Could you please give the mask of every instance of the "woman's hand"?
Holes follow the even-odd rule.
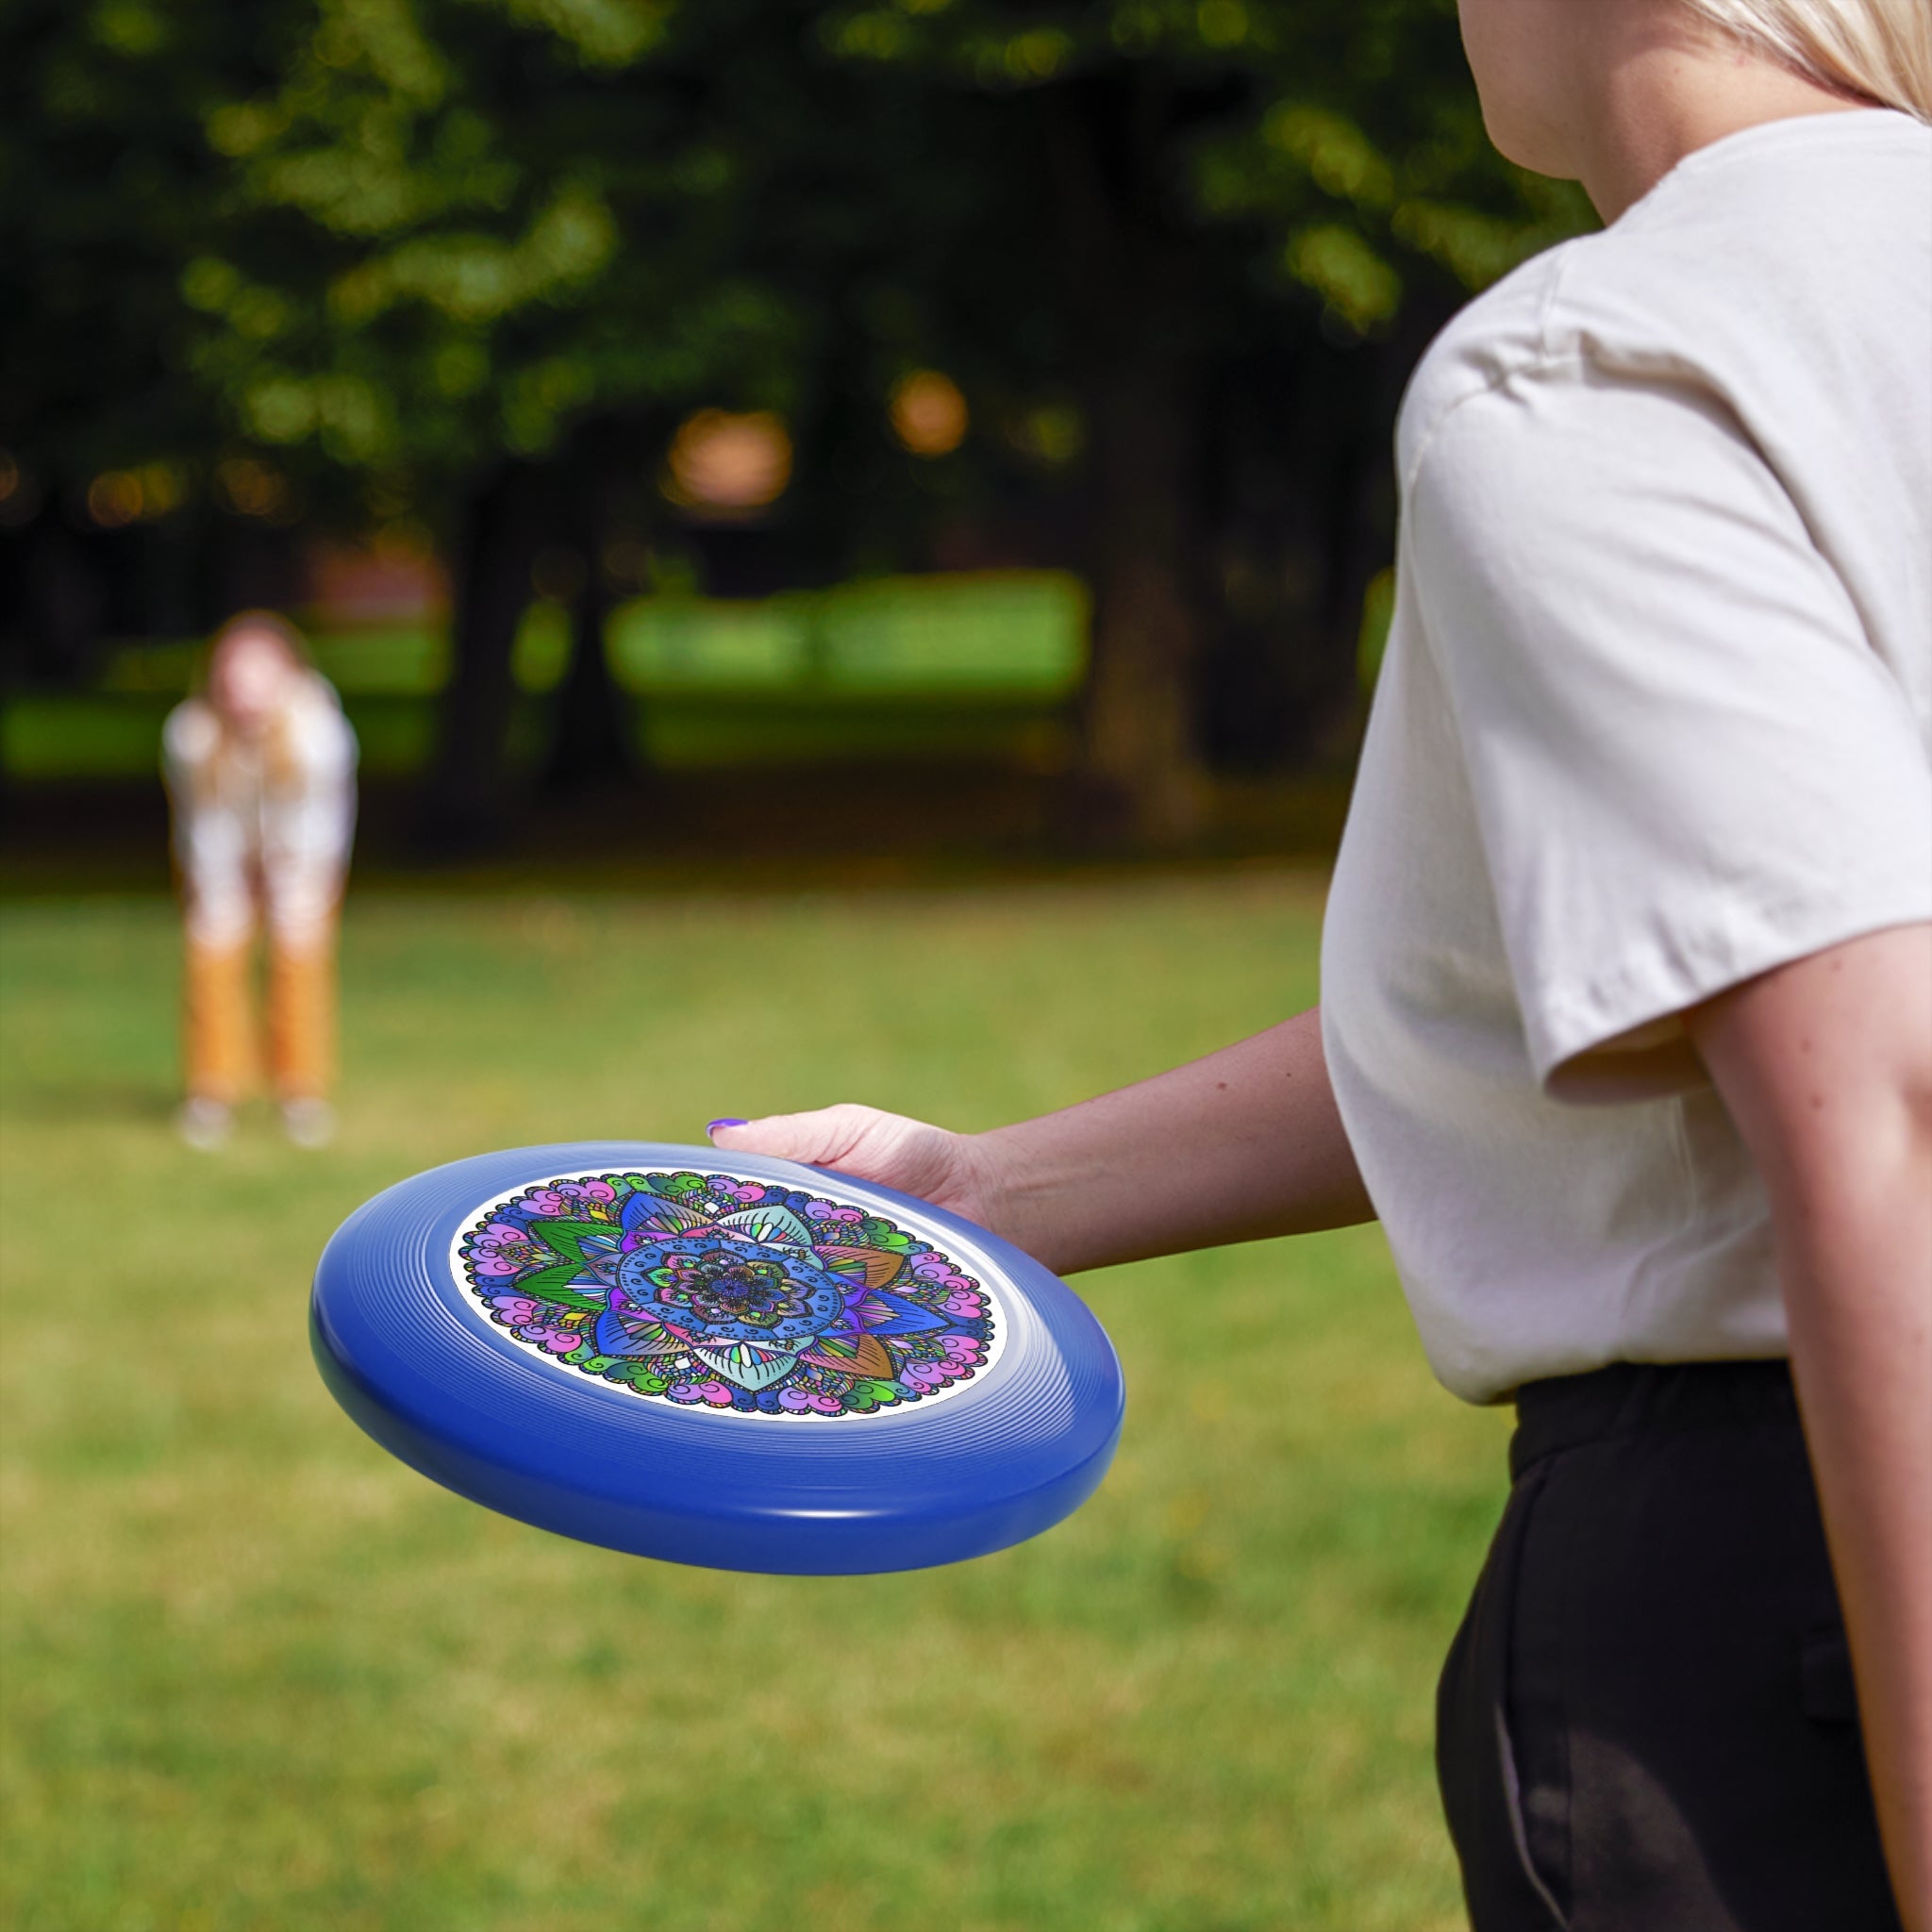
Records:
[[[1335,1104],[1322,1052],[1319,1011],[1312,1009],[1268,1031],[1182,1067],[1053,1114],[970,1137],[854,1104],[749,1122],[714,1124],[713,1144],[840,1170],[931,1201],[991,1228],[1060,1274],[1167,1253],[1347,1224],[1374,1218]]]
[[[711,1142],[724,1150],[749,1152],[837,1170],[921,1198],[1004,1234],[998,1187],[981,1141],[928,1124],[860,1105],[843,1104],[807,1112],[771,1116],[749,1122],[713,1124]]]

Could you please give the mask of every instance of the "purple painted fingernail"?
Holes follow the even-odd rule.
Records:
[[[739,1118],[723,1118],[709,1122],[706,1130],[708,1136],[720,1128],[732,1127],[748,1124],[746,1120]]]

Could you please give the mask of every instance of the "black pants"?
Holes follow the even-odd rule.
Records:
[[[1781,1362],[1612,1368],[1525,1387],[1511,1448],[1512,1494],[1442,1674],[1438,1700],[1438,1771],[1475,1932],[1894,1932],[1899,1923],[1886,1879],[1857,1720],[1849,1657],[1789,1372]]]

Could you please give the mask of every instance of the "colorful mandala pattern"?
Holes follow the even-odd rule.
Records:
[[[868,1415],[948,1395],[990,1365],[996,1349],[994,1298],[944,1254],[883,1218],[830,1198],[724,1174],[685,1171],[597,1175],[537,1184],[485,1206],[455,1244],[463,1277],[490,1319],[545,1357],[655,1399],[752,1416],[826,1418]]]

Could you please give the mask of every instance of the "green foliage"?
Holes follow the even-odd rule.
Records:
[[[379,509],[439,506],[493,457],[550,452],[576,420],[721,401],[813,415],[830,405],[831,360],[891,374],[942,354],[1025,443],[1024,417],[1079,372],[1087,325],[1067,313],[1061,265],[1084,244],[1052,217],[1055,135],[1025,101],[1081,103],[1124,89],[1158,217],[1211,262],[1203,295],[1324,314],[1344,334],[1387,328],[1422,275],[1476,288],[1579,222],[1575,196],[1509,171],[1485,144],[1445,0],[1100,0],[1042,6],[1008,0],[898,0],[888,6],[774,0],[255,0],[238,35],[232,8],[109,0],[86,9],[25,0],[12,20],[7,181],[22,299],[7,305],[8,433],[55,467],[167,455],[202,465],[238,440],[318,480],[346,474]]]
[[[1219,880],[870,895],[548,897],[528,882],[481,902],[387,894],[351,900],[346,922],[342,1139],[320,1156],[289,1150],[255,1110],[220,1158],[173,1141],[175,920],[162,899],[20,905],[0,911],[0,1172],[6,1190],[0,1400],[8,1469],[0,1588],[0,1922],[25,1932],[197,1925],[207,1932],[696,1932],[785,1924],[883,1932],[912,1921],[1001,1932],[1448,1932],[1464,1922],[1429,1769],[1430,1689],[1503,1494],[1502,1422],[1434,1389],[1374,1230],[1141,1265],[1081,1280],[1122,1351],[1129,1395],[1124,1449],[1102,1491],[1064,1526],[997,1557],[872,1580],[765,1578],[678,1570],[551,1538],[462,1502],[377,1450],[328,1400],[309,1360],[304,1312],[315,1255],[357,1203],[409,1172],[487,1148],[577,1138],[694,1139],[705,1119],[860,1096],[970,1127],[1074,1100],[1261,1026],[1314,996],[1320,879],[1254,873]],[[125,1235],[75,1253],[50,1201]]]
[[[183,266],[208,248],[222,230],[223,165],[203,140],[203,119],[226,94],[258,85],[259,71],[244,38],[223,32],[225,9],[208,4],[160,7],[129,0],[64,7],[56,0],[20,0],[8,10],[0,72],[0,440],[58,479],[84,478],[105,464],[207,452],[217,431],[214,399],[179,379],[190,323],[177,287]]]
[[[665,29],[665,10],[614,0],[411,8],[405,0],[322,0],[291,44],[275,87],[209,114],[208,139],[231,163],[235,213],[230,252],[191,264],[182,292],[207,317],[192,365],[255,441],[296,454],[307,448],[383,480],[391,498],[408,501],[423,482],[461,477],[498,452],[533,456],[550,449],[571,417],[766,375],[782,361],[783,313],[728,258],[735,227],[715,218],[728,176],[708,180],[688,150],[701,133],[659,91],[614,89],[608,75],[653,49]],[[267,245],[293,221],[308,241],[299,257]],[[252,310],[274,317],[272,328],[242,325]]]
[[[1454,38],[1454,0],[1330,0],[1324,5],[1275,0],[1113,0],[1044,8],[999,0],[898,0],[898,5],[834,8],[820,22],[824,43],[849,61],[918,66],[988,91],[1035,89],[1129,68],[1159,75],[1170,88],[1211,95],[1197,124],[1176,146],[1176,186],[1205,224],[1238,223],[1261,232],[1257,266],[1265,278],[1307,289],[1346,330],[1363,335],[1391,320],[1404,300],[1404,262],[1434,262],[1473,291],[1590,220],[1581,198],[1510,168],[1491,151]]]

